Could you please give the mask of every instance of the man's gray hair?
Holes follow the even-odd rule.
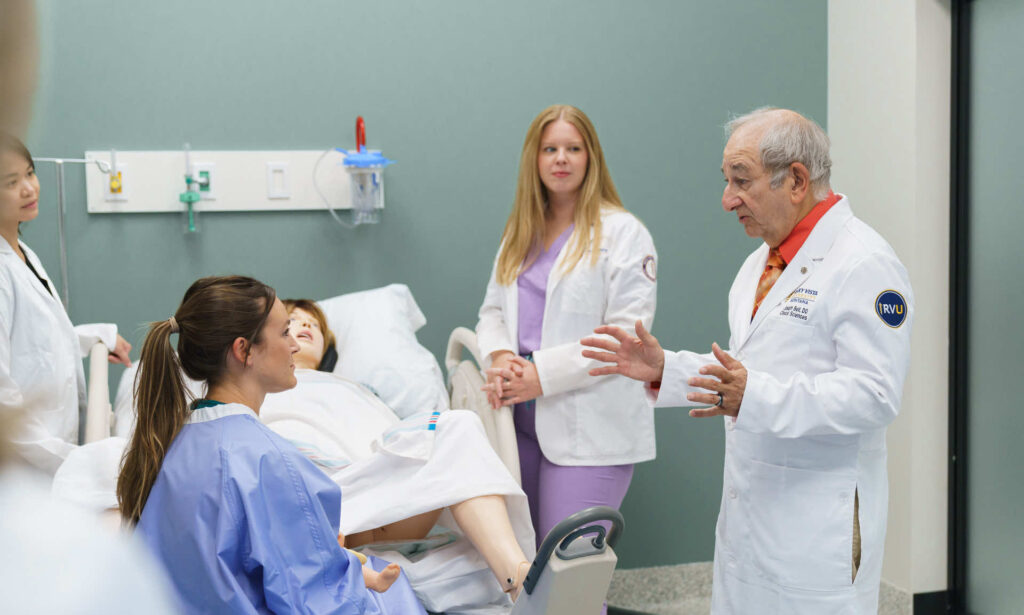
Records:
[[[759,148],[762,166],[771,176],[771,188],[779,188],[787,175],[791,164],[799,162],[808,169],[813,196],[818,200],[824,199],[830,189],[830,172],[831,166],[829,137],[817,123],[797,113],[771,107],[763,107],[729,121],[725,126],[727,138],[746,125],[764,123],[766,127],[760,141]]]

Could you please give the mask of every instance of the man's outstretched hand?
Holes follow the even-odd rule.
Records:
[[[609,364],[589,371],[590,376],[597,376],[609,374],[620,374],[639,381],[648,382],[660,381],[664,370],[664,351],[655,337],[646,330],[639,319],[635,325],[636,337],[631,336],[618,326],[604,325],[593,330],[595,334],[610,336],[614,339],[591,337],[584,338],[580,343],[592,349],[584,349],[582,355],[586,358],[593,359]]]

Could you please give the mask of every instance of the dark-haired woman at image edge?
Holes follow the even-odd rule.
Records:
[[[80,409],[86,405],[84,372],[81,359],[97,341],[102,341],[110,351],[110,361],[130,365],[129,353],[131,346],[119,335],[114,324],[72,325],[54,286],[35,253],[19,239],[20,225],[35,219],[39,212],[40,187],[31,154],[21,141],[12,135],[0,132],[0,416],[17,416],[18,425],[11,435],[13,451],[25,462],[46,474],[52,475],[78,443]]]
[[[366,589],[359,559],[338,544],[341,490],[289,443],[261,424],[257,416],[266,394],[295,387],[293,355],[299,348],[289,334],[289,316],[272,288],[250,278],[233,276],[202,278],[190,286],[173,318],[152,324],[143,346],[137,385],[138,419],[116,487],[120,510],[165,567],[187,613],[425,614],[403,574],[385,594]],[[207,397],[188,404],[181,373],[208,384]],[[169,339],[178,334],[177,357]],[[381,569],[387,562],[373,558],[374,568]]]

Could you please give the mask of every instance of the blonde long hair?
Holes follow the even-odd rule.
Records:
[[[596,264],[601,242],[601,210],[607,208],[624,209],[607,167],[595,128],[584,112],[575,107],[567,105],[554,105],[545,109],[533,120],[526,134],[521,157],[514,205],[504,229],[496,273],[498,284],[511,285],[521,272],[536,256],[535,249],[543,239],[548,204],[547,191],[540,177],[537,162],[543,131],[551,123],[561,119],[573,125],[582,136],[588,155],[587,169],[580,190],[574,213],[575,230],[562,269],[568,272],[580,262],[587,250],[591,250],[590,265]]]

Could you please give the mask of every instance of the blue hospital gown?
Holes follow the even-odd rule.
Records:
[[[284,439],[265,428],[251,410],[237,403],[199,406],[170,447],[137,526],[137,532],[164,565],[187,613],[245,613],[376,614],[389,615],[425,613],[404,576],[382,595],[366,589],[359,560],[337,544],[341,499],[340,489]]]

